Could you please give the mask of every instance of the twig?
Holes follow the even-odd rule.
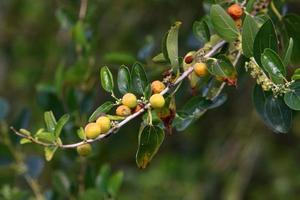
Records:
[[[79,17],[78,15],[79,19],[79,20],[83,20],[85,18],[87,10],[88,2],[88,0],[81,0],[80,8],[79,13]]]

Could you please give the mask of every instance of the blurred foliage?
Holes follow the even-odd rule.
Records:
[[[298,153],[300,133],[300,115],[296,116],[292,131],[287,135],[277,135],[266,129],[255,113],[250,97],[253,85],[247,76],[241,76],[237,89],[231,88],[227,90],[230,97],[223,107],[211,111],[184,132],[167,137],[160,151],[160,156],[153,160],[149,167],[143,171],[136,169],[134,155],[137,147],[138,123],[130,123],[116,135],[98,144],[93,144],[93,155],[87,159],[78,157],[74,150],[59,151],[52,162],[46,163],[43,157],[43,149],[36,145],[27,145],[20,147],[18,138],[9,131],[9,126],[22,127],[35,130],[43,125],[42,112],[52,109],[58,119],[65,113],[70,113],[72,120],[64,130],[62,136],[65,141],[76,141],[76,128],[83,125],[93,110],[107,98],[98,81],[99,67],[105,65],[113,66],[116,70],[122,64],[132,65],[136,59],[146,64],[146,69],[154,80],[165,69],[153,64],[151,58],[160,48],[160,40],[173,22],[177,20],[184,22],[180,31],[180,52],[198,48],[200,44],[192,35],[193,22],[201,17],[207,9],[206,4],[198,0],[185,1],[163,0],[121,0],[117,1],[101,0],[89,1],[86,17],[81,21],[77,21],[81,1],[77,0],[46,1],[34,0],[0,0],[0,112],[0,199],[12,200],[25,199],[106,199],[118,197],[120,199],[264,199],[297,199],[299,195],[300,177],[297,172],[299,167]],[[299,13],[300,7],[299,1],[290,1],[284,9]],[[187,94],[191,91],[182,91],[177,95],[182,103],[188,100]]]

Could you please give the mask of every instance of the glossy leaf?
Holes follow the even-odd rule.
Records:
[[[55,128],[55,137],[57,137],[57,139],[60,135],[63,128],[68,121],[70,117],[68,114],[66,114],[62,116],[57,123],[56,127]]]
[[[208,68],[207,68],[210,73],[211,74],[216,76],[227,77],[229,78],[232,77],[236,76],[236,71],[234,67],[230,61],[224,56],[221,56],[217,58],[219,59],[212,59],[208,60],[207,65],[208,63]]]
[[[146,168],[159,149],[165,137],[164,132],[160,127],[156,126],[147,125],[147,126],[141,128],[141,129],[139,133],[138,144],[138,148],[136,156],[136,164],[137,162],[138,167],[143,169]]]
[[[284,99],[285,103],[292,109],[295,110],[300,111],[300,82],[296,82],[292,84],[290,88],[292,91],[289,92],[285,94]]]
[[[57,123],[52,111],[48,111],[44,113],[44,119],[47,129],[49,132],[53,132],[55,129]]]
[[[193,32],[196,38],[203,42],[206,42],[210,40],[210,32],[209,27],[206,21],[202,19],[201,21],[195,21],[193,24]]]
[[[58,148],[57,146],[48,146],[50,147],[45,147],[44,150],[46,160],[48,161],[52,160],[52,159],[54,155],[54,154]]]
[[[276,33],[273,24],[271,20],[269,20],[265,22],[256,35],[254,42],[253,53],[255,59],[257,63],[261,66],[261,56],[266,48],[269,48],[275,51],[276,52],[278,51],[278,47],[277,42],[278,44]]]
[[[286,75],[286,70],[284,65],[283,64],[281,59],[278,54],[271,49],[267,48],[267,50],[266,48],[261,56],[261,61],[263,68],[267,71],[271,78],[275,83],[280,84],[284,83],[284,78]]]
[[[48,142],[46,143],[51,143],[55,142],[56,138],[54,134],[55,133],[43,131],[40,131],[35,134],[35,138],[36,138],[41,141]]]
[[[147,76],[142,65],[139,63],[135,63],[132,68],[131,75],[132,80],[132,84],[131,87],[134,92],[142,95],[144,90],[148,84],[148,81]]]
[[[105,66],[101,68],[100,72],[101,84],[104,90],[106,90],[108,92],[112,92],[114,87],[113,77],[108,67]]]
[[[284,59],[283,64],[284,62],[284,66],[288,66],[291,60],[292,55],[293,51],[294,44],[293,39],[294,38],[290,38],[288,47],[285,53]]]
[[[214,29],[220,37],[229,42],[231,42],[238,38],[239,34],[239,32],[233,20],[221,6],[216,4],[211,6],[210,15],[213,27],[214,27]]]
[[[118,87],[121,94],[124,94],[130,91],[131,81],[130,72],[128,68],[129,67],[127,67],[123,65],[119,68],[118,74],[118,78],[117,79],[118,83]]]
[[[257,0],[248,0],[246,6],[246,10],[249,14],[253,9],[253,7],[256,1]]]
[[[243,23],[242,38],[242,42],[243,54],[247,57],[249,58],[253,56],[253,46],[255,38],[256,35],[259,29],[259,28],[256,22],[252,16],[248,15],[246,15],[246,16]]]
[[[181,26],[181,22],[175,22],[175,23],[170,29],[168,32],[166,40],[166,48],[168,55],[168,57],[171,63],[171,65],[174,71],[177,71],[179,68],[178,51],[178,34],[180,26]]]
[[[292,78],[294,80],[300,80],[300,68],[299,68],[295,70],[293,75]]]
[[[89,122],[92,122],[96,120],[100,115],[100,114],[105,113],[106,113],[112,109],[115,105],[115,104],[109,101],[108,101],[104,103],[95,110],[92,114],[89,119]]]

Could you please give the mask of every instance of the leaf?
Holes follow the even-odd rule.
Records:
[[[247,57],[249,58],[253,56],[253,46],[255,38],[256,35],[259,29],[257,24],[253,17],[247,14],[245,18],[243,23],[242,38],[242,44],[243,54]]]
[[[230,61],[224,56],[219,56],[218,59],[209,59],[207,62],[208,66],[208,70],[212,75],[224,77],[231,78],[236,76],[236,71],[234,67]]]
[[[40,131],[35,134],[35,138],[39,139],[38,140],[50,143],[54,143],[56,139],[55,135],[54,134],[54,133],[44,131]]]
[[[196,38],[203,42],[208,42],[210,39],[210,32],[209,27],[207,23],[203,18],[201,21],[195,21],[193,24],[193,32]]]
[[[112,197],[116,197],[119,190],[122,184],[124,173],[121,171],[119,171],[117,172],[110,177],[108,183],[107,188],[108,186],[108,192]]]
[[[140,133],[139,131],[138,145],[138,149],[136,155],[136,162],[138,166],[138,167],[143,169],[147,167],[147,166],[150,162],[159,149],[163,141],[165,136],[163,131],[160,127],[147,125],[147,126],[141,128]]]
[[[293,90],[289,92],[284,95],[284,100],[287,105],[292,109],[295,110],[300,111],[300,82],[294,82],[290,87],[291,90]]]
[[[31,132],[25,129],[21,129],[18,131],[24,135],[29,136],[31,135]]]
[[[49,146],[44,148],[45,156],[46,160],[49,161],[53,158],[54,154],[58,148],[57,146]]]
[[[300,68],[299,68],[295,70],[293,76],[292,75],[292,80],[300,80]]]
[[[210,15],[213,26],[218,35],[228,42],[231,42],[237,39],[239,35],[239,32],[233,20],[220,5],[216,5],[216,4],[211,6]]]
[[[277,42],[278,42],[275,30],[273,24],[271,20],[269,20],[265,22],[256,35],[254,42],[253,53],[255,59],[259,66],[261,66],[261,56],[266,48],[269,48],[275,51],[276,52],[278,51],[278,47]]]
[[[292,114],[291,110],[287,107],[282,99],[273,97],[271,93],[269,92],[264,92],[259,85],[256,85],[253,92],[253,101],[257,112],[266,125],[270,128],[275,132],[283,133],[287,133],[289,129],[291,122]]]
[[[256,1],[257,0],[248,0],[246,6],[246,10],[249,14],[253,9],[253,7]]]
[[[159,53],[159,54],[152,58],[152,61],[155,63],[164,63],[168,62],[164,56],[164,54],[163,53]]]
[[[137,63],[134,64],[132,68],[131,75],[132,79],[132,83],[131,87],[135,93],[141,94],[142,95],[144,90],[149,83],[148,82],[147,76],[144,70],[144,69],[141,64],[137,62]]]
[[[68,114],[66,114],[62,116],[57,123],[56,127],[55,128],[55,136],[57,139],[60,135],[63,128],[68,121],[70,117]]]
[[[118,77],[117,79],[118,83],[118,87],[121,94],[124,94],[130,91],[131,81],[130,72],[128,68],[124,65],[122,65],[119,69],[118,73]]]
[[[280,84],[284,83],[284,78],[286,75],[286,70],[283,64],[281,59],[277,53],[271,49],[267,48],[266,48],[261,56],[261,61],[263,68],[267,71],[271,78],[274,83]]]
[[[104,164],[101,168],[97,176],[95,181],[95,185],[97,189],[104,193],[107,193],[108,192],[107,185],[108,187],[109,178],[111,171],[110,166],[108,164]]]
[[[112,109],[115,105],[115,104],[109,101],[108,101],[104,103],[95,110],[92,114],[89,119],[89,122],[93,122],[94,121],[98,118],[100,114],[105,113],[106,113]]]
[[[108,92],[112,92],[114,87],[113,77],[108,67],[106,66],[105,66],[101,68],[100,73],[101,84],[104,90]]]
[[[52,111],[48,111],[44,113],[44,119],[47,129],[49,132],[53,132],[55,129],[57,123]]]
[[[60,196],[65,197],[67,197],[68,196],[70,192],[71,184],[67,176],[64,172],[60,171],[55,171],[52,176],[52,185],[54,190],[60,194]]]
[[[145,98],[146,99],[148,100],[151,96],[152,93],[151,88],[151,84],[148,84],[144,90],[143,95]]]
[[[26,138],[22,138],[20,141],[20,144],[23,144],[32,143],[32,141]]]
[[[299,65],[300,63],[300,28],[299,30],[300,24],[300,16],[295,14],[286,14],[288,15],[284,16],[282,21],[286,32],[288,37],[289,38],[293,38],[293,43],[294,43],[292,52],[291,61],[293,65]]]
[[[175,22],[175,23],[170,29],[168,32],[166,39],[166,48],[168,55],[168,57],[171,63],[173,71],[176,72],[179,68],[178,51],[178,32],[181,25],[181,22]]]
[[[85,140],[86,138],[86,134],[85,136],[84,130],[81,126],[77,131],[77,135],[81,140]]]
[[[288,47],[285,53],[284,59],[283,64],[284,62],[284,66],[288,66],[291,60],[292,55],[293,51],[294,41],[293,43],[293,38],[290,38]]]

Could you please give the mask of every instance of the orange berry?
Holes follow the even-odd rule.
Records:
[[[207,69],[207,65],[204,63],[196,63],[194,66],[194,70],[195,74],[199,77],[203,77],[207,75],[208,73]]]
[[[243,14],[243,10],[241,6],[237,4],[235,4],[231,5],[227,10],[227,12],[233,19],[237,20],[235,19],[240,19]]]
[[[119,105],[121,106],[118,106],[116,110],[116,114],[120,116],[127,116],[131,114],[131,110],[128,106],[124,105]]]
[[[157,80],[151,83],[151,89],[154,94],[162,92],[165,88],[165,86],[163,82]]]

